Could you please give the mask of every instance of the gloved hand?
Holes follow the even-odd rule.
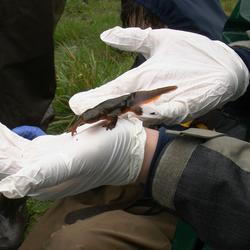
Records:
[[[204,36],[192,33],[167,29],[152,30],[151,28],[143,30],[139,28],[125,28],[116,27],[102,33],[101,38],[104,42],[118,49],[142,53],[147,61],[138,67],[128,71],[112,81],[98,88],[76,94],[71,98],[69,103],[72,110],[78,115],[87,110],[108,99],[116,97],[139,90],[147,90],[172,85],[177,85],[179,89],[163,95],[156,101],[143,105],[143,114],[138,118],[149,123],[159,123],[164,122],[169,125],[178,123],[198,117],[217,107],[221,106],[227,102],[235,100],[245,92],[249,82],[249,78],[248,71],[244,63],[234,51],[224,44],[218,41],[213,41]]]
[[[34,126],[28,126],[24,125],[26,126],[20,126],[13,129],[12,130],[12,131],[21,136],[27,139],[31,140],[39,136],[45,135],[46,134],[43,130],[38,127]]]
[[[71,195],[83,192],[102,185],[121,185],[134,182],[138,176],[143,162],[146,134],[141,122],[136,118],[129,119],[119,119],[117,125],[113,130],[109,131],[99,125],[84,125],[79,127],[77,135],[73,136],[69,133],[65,133],[60,135],[46,135],[38,137],[30,141],[18,136],[0,123],[0,154],[1,162],[0,177],[4,177],[0,182],[0,193],[9,198],[19,198],[27,195],[43,200],[60,198]]]

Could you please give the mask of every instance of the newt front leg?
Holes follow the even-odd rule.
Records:
[[[81,116],[74,125],[70,128],[71,134],[73,137],[77,132],[77,128],[81,125],[85,124],[85,122]]]

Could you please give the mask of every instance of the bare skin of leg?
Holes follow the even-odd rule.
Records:
[[[159,132],[156,130],[145,128],[146,134],[147,136],[145,146],[145,150],[143,163],[140,174],[139,175],[137,181],[140,183],[145,183],[147,179],[148,174],[150,165],[154,155],[156,148],[159,136]]]

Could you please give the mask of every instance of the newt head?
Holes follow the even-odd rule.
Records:
[[[103,117],[102,112],[97,108],[93,108],[86,110],[84,113],[79,116],[77,120],[70,129],[71,135],[74,136],[77,132],[77,128],[82,125],[85,124],[93,123],[98,121],[102,119]]]

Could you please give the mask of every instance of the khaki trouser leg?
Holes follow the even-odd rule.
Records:
[[[154,216],[144,216],[134,215],[121,210],[117,210],[106,212],[84,220],[80,220],[71,225],[64,225],[64,217],[68,212],[91,205],[97,205],[120,202],[121,201],[130,201],[138,197],[141,191],[136,186],[129,186],[125,187],[107,187],[92,191],[70,198],[63,199],[58,202],[41,218],[27,237],[20,250],[40,250],[44,249],[51,250],[72,250],[70,249],[107,250],[117,249],[121,250],[146,249],[150,250],[159,249],[171,249],[171,241],[174,237],[176,222],[175,218],[165,212]]]

